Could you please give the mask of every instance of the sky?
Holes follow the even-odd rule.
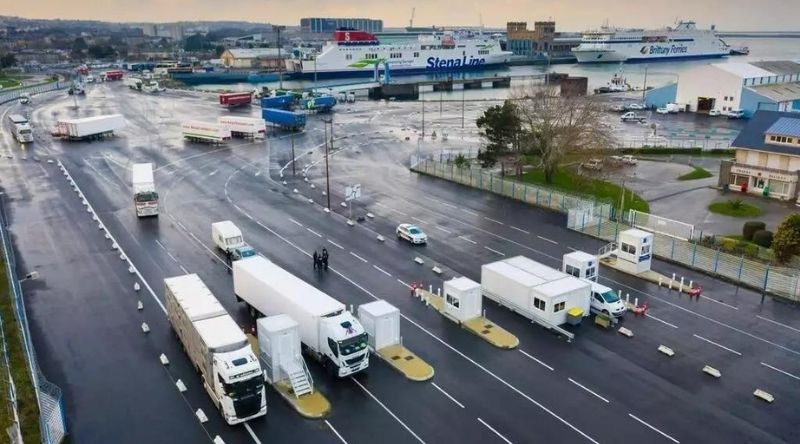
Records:
[[[507,21],[532,21],[553,18],[559,31],[579,31],[600,26],[608,20],[609,25],[650,28],[671,25],[678,19],[695,20],[702,29],[715,23],[720,30],[775,30],[800,31],[800,0],[477,0],[232,0],[228,2],[217,0],[4,0],[0,4],[0,14],[34,18],[88,19],[121,22],[155,22],[209,20],[235,20],[298,25],[300,17],[366,17],[383,19],[386,27],[407,26],[412,10],[416,5],[415,25],[480,25],[503,27]]]

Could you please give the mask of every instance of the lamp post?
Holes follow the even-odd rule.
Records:
[[[326,181],[326,187],[327,207],[330,211],[330,191],[329,168],[329,140],[331,145],[330,149],[332,152],[333,134],[333,122],[332,118],[322,119],[325,124],[325,134],[326,138],[325,143],[325,159]],[[327,127],[329,123],[331,127],[330,134],[330,139],[328,139]]]
[[[279,88],[283,90],[282,81],[283,61],[281,57],[282,42],[281,41],[281,31],[285,29],[285,26],[281,25],[273,25],[272,28],[274,32],[277,32],[278,59],[279,63]]]

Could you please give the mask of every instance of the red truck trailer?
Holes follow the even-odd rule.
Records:
[[[232,92],[230,93],[223,93],[219,95],[219,104],[225,107],[230,108],[248,104],[252,103],[252,92]]]
[[[110,70],[104,72],[100,75],[102,80],[105,81],[114,81],[123,79],[124,71],[120,70]]]

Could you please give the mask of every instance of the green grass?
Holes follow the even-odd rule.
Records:
[[[18,410],[22,435],[25,442],[34,443],[41,442],[41,432],[39,426],[39,412],[38,405],[26,359],[26,351],[23,345],[21,334],[14,311],[4,257],[0,253],[0,314],[3,324],[3,332],[5,336],[11,373],[16,389]],[[0,426],[5,437],[5,431],[13,422],[8,396],[8,387],[4,385],[0,394],[3,405],[0,409]],[[5,381],[6,375],[4,366],[0,378]],[[3,358],[0,354],[0,362]]]
[[[522,181],[528,183],[544,186],[580,195],[590,195],[602,201],[611,201],[616,208],[620,203],[623,188],[613,183],[601,180],[578,175],[564,170],[558,170],[553,179],[553,183],[549,184],[545,182],[544,174],[542,170],[533,170],[523,174]],[[633,209],[644,212],[649,212],[649,204],[641,197],[625,188],[625,195],[624,210]]]
[[[15,76],[11,76],[0,74],[0,85],[4,89],[13,88],[21,86],[22,77]]]
[[[685,174],[678,177],[677,180],[682,181],[694,180],[706,178],[713,177],[713,174],[701,167],[693,166],[694,170],[691,172]]]
[[[745,203],[739,200],[728,200],[730,201],[718,202],[713,203],[708,206],[708,210],[714,213],[735,217],[739,217],[743,218],[746,217],[750,218],[759,216],[763,213],[762,209],[756,206]]]

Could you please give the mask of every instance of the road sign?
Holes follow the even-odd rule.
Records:
[[[350,186],[346,186],[345,191],[345,200],[350,201],[361,197],[361,184],[355,184]]]

